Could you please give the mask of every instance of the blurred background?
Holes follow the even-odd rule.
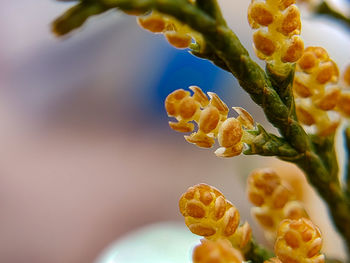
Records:
[[[186,231],[177,203],[180,195],[191,185],[204,182],[219,188],[239,209],[242,219],[250,222],[258,239],[263,240],[261,231],[250,218],[250,207],[245,195],[245,178],[254,168],[272,166],[282,173],[288,175],[300,174],[296,168],[283,164],[275,159],[239,156],[232,159],[218,159],[211,150],[203,150],[185,142],[182,135],[170,130],[163,104],[165,97],[175,89],[198,85],[205,91],[214,91],[230,106],[242,106],[252,113],[256,121],[268,126],[260,109],[251,102],[232,76],[208,62],[194,57],[185,50],[177,50],[170,46],[162,36],[148,33],[137,26],[135,19],[118,12],[109,12],[89,20],[82,29],[62,39],[55,38],[50,31],[50,22],[71,5],[67,3],[44,0],[2,0],[0,12],[0,157],[0,263],[75,263],[96,262],[113,241],[122,240],[141,227],[160,222],[168,222],[161,226],[162,234],[170,232],[166,241],[172,244],[179,229]],[[302,35],[307,45],[323,45],[341,68],[350,61],[350,33],[341,25],[329,20],[305,16]],[[252,47],[251,31],[246,20],[247,0],[221,0],[223,11],[229,24],[255,59]],[[328,250],[338,256],[342,254],[340,242],[328,225],[326,217],[321,216],[317,223],[326,229]],[[311,212],[322,214],[326,213],[310,189],[304,188],[304,198]],[[181,236],[177,240],[183,244],[192,237]]]

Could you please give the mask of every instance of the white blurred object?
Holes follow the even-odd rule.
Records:
[[[191,254],[193,247],[199,243],[199,237],[191,233],[182,223],[163,222],[146,226],[134,231],[118,240],[106,249],[102,254],[94,263],[177,263],[184,263],[191,262]]]

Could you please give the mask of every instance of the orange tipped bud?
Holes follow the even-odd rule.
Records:
[[[233,235],[238,227],[240,216],[238,210],[215,188],[205,184],[200,184],[189,188],[181,197],[179,202],[180,212],[185,218],[185,222],[189,229],[195,234],[212,239],[216,239],[222,237],[227,238]]]
[[[324,255],[320,254],[320,250],[322,246],[322,237],[320,232],[318,228],[309,220],[305,218],[303,218],[296,220],[286,220],[282,221],[279,227],[277,235],[277,239],[275,245],[275,252],[277,256],[282,262],[313,263],[323,263],[325,259]]]

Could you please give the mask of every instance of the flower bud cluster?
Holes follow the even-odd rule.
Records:
[[[256,30],[253,35],[253,40],[256,53],[259,58],[275,65],[276,69],[284,63],[295,62],[301,57],[304,47],[303,41],[300,37],[301,25],[299,10],[295,4],[295,0],[252,0],[248,10],[248,21],[251,27]]]
[[[296,201],[295,196],[292,191],[282,184],[280,177],[272,170],[268,168],[263,169],[259,169],[252,172],[248,179],[247,191],[249,200],[257,207],[253,207],[251,211],[253,215],[264,229],[267,239],[271,241],[275,241],[277,228],[281,221],[287,218],[292,219],[296,219],[307,216],[305,211],[300,202]]]
[[[153,11],[150,13],[145,15],[139,16],[137,20],[139,25],[143,28],[154,33],[160,33],[164,35],[170,44],[179,49],[188,48],[192,42],[192,38],[199,44],[203,44],[203,37],[197,32],[192,30],[191,28],[172,17],[165,15],[155,11]]]
[[[218,157],[232,157],[240,154],[243,149],[243,142],[244,128],[252,129],[254,122],[251,116],[243,108],[235,107],[234,110],[239,114],[239,118],[228,118],[228,114],[229,110],[225,103],[214,93],[208,92],[210,100],[208,98],[199,87],[195,86],[188,87],[195,93],[191,96],[189,91],[179,89],[168,95],[165,101],[165,108],[169,117],[175,117],[179,122],[169,122],[170,127],[175,130],[181,132],[192,132],[195,128],[193,121],[198,124],[198,129],[199,130],[184,138],[189,142],[203,148],[209,148],[213,146],[215,142],[216,137],[221,147],[214,152]]]
[[[251,238],[251,229],[248,222],[239,227],[240,215],[236,207],[229,202],[223,195],[222,193],[215,188],[205,184],[198,184],[188,189],[181,197],[179,203],[180,212],[185,217],[185,223],[192,233],[199,235],[211,240],[228,239],[236,248],[241,249],[245,247],[249,242]]]
[[[234,249],[229,241],[224,239],[220,239],[215,241],[205,239],[201,239],[201,244],[195,247],[193,253],[193,263],[240,263],[244,260],[239,250]]]
[[[297,63],[294,80],[293,87],[295,98],[297,116],[304,125],[310,126],[314,125],[317,134],[321,136],[326,136],[334,133],[339,124],[339,115],[335,113],[334,109],[336,108],[341,92],[341,88],[337,85],[339,77],[339,71],[335,62],[331,60],[326,50],[320,47],[307,47],[302,56]],[[333,115],[333,119],[330,118],[331,111]]]
[[[284,263],[325,263],[325,258],[323,254],[320,254],[320,250],[322,246],[322,237],[320,232],[318,228],[309,220],[305,218],[302,218],[297,220],[286,220],[282,221],[278,229],[277,238],[275,245],[275,253],[280,260]]]

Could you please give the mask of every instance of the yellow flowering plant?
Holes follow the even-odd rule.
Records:
[[[350,261],[350,128],[350,66],[341,70],[325,49],[316,45],[305,47],[300,34],[302,26],[298,4],[306,5],[316,14],[324,14],[349,24],[349,18],[338,13],[324,1],[266,0],[251,0],[247,13],[248,22],[252,30],[252,40],[257,57],[267,64],[263,70],[250,56],[235,33],[228,26],[216,0],[75,0],[76,4],[53,22],[52,27],[54,33],[60,37],[80,27],[89,17],[111,10],[122,11],[127,14],[136,16],[139,26],[155,34],[162,34],[170,44],[177,48],[188,49],[195,56],[206,59],[232,74],[254,102],[262,108],[269,122],[278,130],[279,134],[270,133],[242,107],[232,107],[238,117],[228,117],[230,107],[213,92],[204,93],[198,86],[183,87],[170,93],[165,100],[165,111],[171,119],[169,127],[178,132],[187,133],[184,137],[187,142],[203,148],[212,148],[217,140],[219,146],[214,153],[219,157],[230,158],[241,154],[250,155],[274,156],[284,161],[294,163],[303,170],[308,181],[325,203],[335,227],[343,240]],[[302,203],[296,199],[295,191],[285,184],[276,172],[270,169],[256,169],[249,175],[247,182],[247,196],[253,205],[252,214],[262,228],[268,241],[275,246],[273,252],[256,243],[248,222],[241,224],[239,211],[219,190],[204,183],[189,188],[180,198],[179,207],[187,226],[191,232],[202,237],[201,243],[193,250],[193,263],[229,263],[247,261],[257,262],[310,263],[321,263],[328,259],[320,252],[322,245],[322,234],[312,221]],[[344,175],[340,175],[335,148],[336,132],[343,127],[348,155]]]

